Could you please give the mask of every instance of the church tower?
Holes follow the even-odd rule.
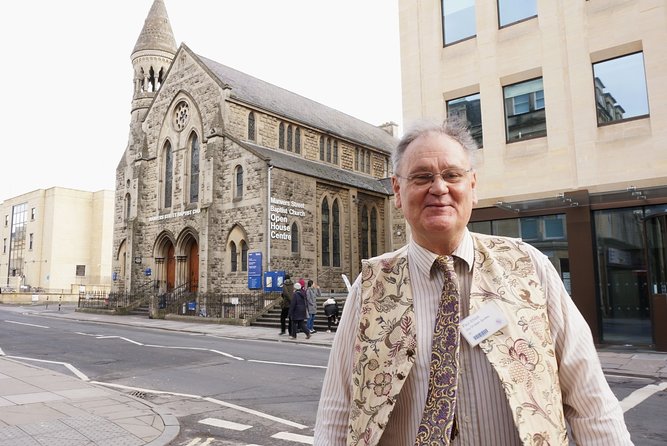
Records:
[[[134,72],[134,85],[132,105],[133,118],[137,117],[141,121],[155,94],[165,79],[166,73],[174,58],[177,48],[175,40],[163,0],[155,0],[149,12],[131,55]]]
[[[133,283],[141,279],[133,269],[133,263],[140,263],[136,255],[135,240],[141,232],[142,225],[137,219],[139,212],[139,198],[143,189],[148,148],[143,124],[154,97],[163,83],[177,51],[177,47],[163,0],[154,0],[131,55],[133,70],[133,89],[130,128],[127,147],[116,169],[116,190],[115,197],[117,214],[122,216],[114,221],[114,248],[116,252],[116,263],[113,274],[116,289],[129,291]]]

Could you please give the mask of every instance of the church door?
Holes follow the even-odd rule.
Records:
[[[173,244],[169,244],[167,252],[166,267],[166,280],[167,292],[173,290],[175,286],[175,251]]]
[[[199,261],[198,244],[194,240],[190,246],[189,259],[189,267],[188,269],[190,273],[189,281],[190,283],[190,292],[198,292]]]

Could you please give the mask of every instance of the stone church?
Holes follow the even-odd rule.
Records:
[[[406,230],[401,213],[395,209],[389,179],[391,174],[390,155],[397,142],[394,123],[375,126],[209,59],[182,44],[177,47],[163,0],[154,0],[131,56],[134,72],[129,141],[116,170],[113,277],[114,291],[134,293],[150,284],[164,294],[179,289],[191,292],[241,293],[267,285],[253,282],[256,275],[283,270],[295,277],[310,278],[326,290],[345,291],[343,273],[352,280],[359,274],[361,260],[405,244]]]

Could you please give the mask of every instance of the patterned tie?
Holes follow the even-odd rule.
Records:
[[[432,445],[449,445],[452,436],[452,431],[456,432],[455,423],[456,393],[458,369],[459,345],[459,296],[457,276],[454,270],[454,260],[452,256],[439,256],[433,264],[444,272],[445,278],[433,335],[428,392],[424,411],[415,442],[415,446]]]

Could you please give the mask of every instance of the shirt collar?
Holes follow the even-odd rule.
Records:
[[[408,254],[410,261],[415,263],[418,271],[422,271],[426,274],[430,274],[431,267],[438,255],[419,245],[411,240],[408,246]],[[474,260],[474,248],[472,236],[466,227],[464,234],[460,243],[452,254],[456,257],[464,261],[468,267],[468,271],[472,271]]]

